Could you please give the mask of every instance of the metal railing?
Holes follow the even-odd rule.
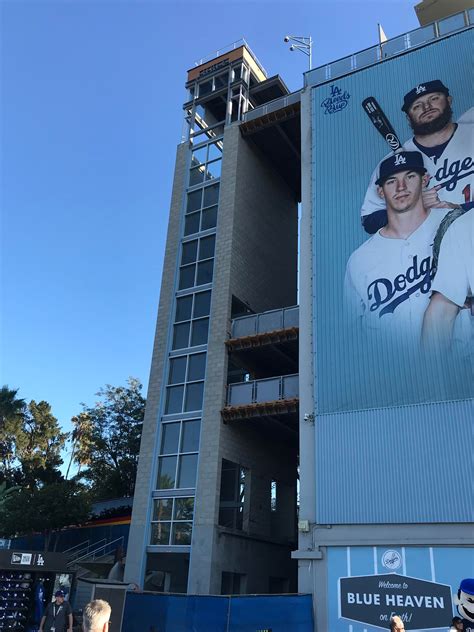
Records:
[[[236,318],[232,320],[231,329],[231,337],[235,338],[270,332],[272,331],[299,326],[299,306],[293,306],[286,308],[271,310],[256,314],[252,314]]]
[[[242,116],[242,121],[247,122],[255,119],[288,106],[299,102],[301,92],[297,91],[283,97],[278,97],[278,98],[268,102],[263,105],[250,110]]]
[[[244,37],[230,44],[210,53],[204,57],[194,62],[195,67],[199,66],[212,60],[224,54],[241,47],[244,46],[247,50],[259,68],[267,78],[268,75],[264,67],[259,60],[250,47]]]
[[[111,541],[107,541],[106,539],[96,542],[89,546],[87,551],[83,552],[81,555],[69,560],[67,565],[70,567],[85,560],[90,561],[96,561],[113,553],[119,546],[123,546],[124,542],[124,535]]]
[[[299,377],[297,373],[292,375],[281,376],[246,382],[230,384],[227,388],[227,406],[235,406],[258,403],[270,402],[282,400],[296,399],[299,395]]]
[[[308,71],[304,75],[304,87],[317,85],[337,78],[359,69],[375,64],[388,58],[396,56],[410,49],[424,45],[434,40],[464,29],[474,24],[474,9],[469,9],[434,22],[356,53]]]

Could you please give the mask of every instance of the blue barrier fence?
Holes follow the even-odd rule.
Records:
[[[198,596],[127,593],[121,630],[123,632],[309,632],[313,632],[312,595],[223,596]]]

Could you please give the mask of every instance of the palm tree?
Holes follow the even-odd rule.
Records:
[[[18,389],[10,389],[5,385],[0,390],[0,459],[4,464],[4,469],[2,478],[8,478],[15,460],[15,439],[18,435],[20,431],[24,412],[26,405],[25,401],[17,397]]]

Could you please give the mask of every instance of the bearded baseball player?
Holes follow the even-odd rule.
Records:
[[[474,140],[473,126],[474,108],[470,108],[455,124],[452,120],[452,98],[447,87],[437,78],[417,86],[405,95],[402,108],[414,133],[414,137],[404,142],[403,149],[407,151],[418,151],[422,153],[425,167],[430,177],[429,186],[423,194],[425,208],[456,208],[460,205],[467,209],[474,205],[474,161],[472,155]],[[376,183],[380,168],[380,162],[372,175],[361,210],[362,222],[366,231],[372,234],[386,224],[387,216],[383,201],[378,194]]]
[[[358,248],[351,256],[347,264],[345,283],[345,300],[351,314],[357,318],[368,332],[388,335],[399,341],[405,341],[411,345],[420,341],[424,313],[428,305],[432,280],[436,271],[433,265],[432,244],[439,225],[449,209],[425,208],[422,197],[422,190],[429,178],[420,152],[401,151],[382,161],[376,183],[379,197],[385,204],[387,211],[387,224]]]
[[[436,276],[432,286],[433,293],[427,310],[425,314],[423,326],[423,344],[428,348],[434,345],[439,345],[443,348],[450,348],[452,341],[454,324],[460,312],[466,304],[467,297],[471,297],[474,291],[474,210],[470,210],[458,218],[450,225],[441,242]]]

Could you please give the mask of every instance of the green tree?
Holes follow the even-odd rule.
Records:
[[[9,389],[8,386],[3,386],[0,390],[0,463],[2,464],[0,472],[0,480],[13,484],[17,482],[16,445],[16,439],[21,430],[24,411],[26,407],[25,401],[17,397],[18,389]]]
[[[141,393],[142,385],[137,378],[128,378],[126,386],[117,386],[107,385],[98,392],[99,401],[92,407],[82,404],[83,410],[80,414],[72,419],[74,427],[73,434],[75,441],[74,459],[81,469],[80,475],[90,486],[95,499],[128,496],[132,496],[134,491],[140,441],[146,401]]]
[[[63,479],[53,483],[44,485],[38,488],[23,488],[8,497],[0,510],[0,533],[2,537],[8,538],[42,532],[45,536],[45,551],[49,550],[52,535],[53,531],[69,526],[75,526],[81,524],[87,520],[90,514],[90,504],[89,497],[82,486],[75,481],[68,481]]]

